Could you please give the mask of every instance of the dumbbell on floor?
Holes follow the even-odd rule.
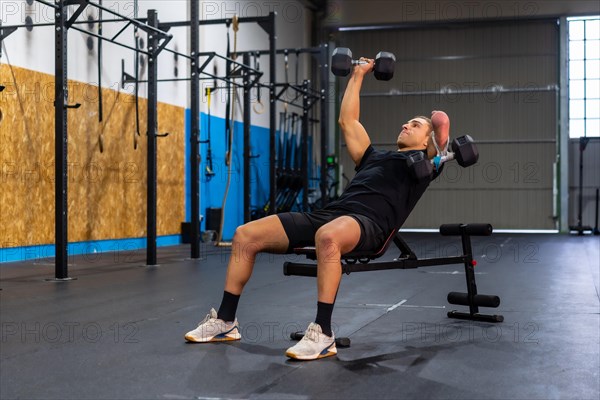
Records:
[[[453,140],[451,146],[452,152],[440,157],[438,161],[432,160],[428,160],[425,156],[423,152],[414,153],[410,155],[407,161],[408,167],[413,178],[420,181],[430,178],[433,172],[435,162],[439,166],[444,163],[451,160],[456,159],[458,163],[461,167],[467,167],[473,165],[478,161],[479,155],[477,148],[472,137],[468,135],[464,135]]]
[[[331,70],[334,75],[339,76],[347,76],[351,71],[353,65],[360,64],[366,64],[366,61],[354,60],[352,58],[352,53],[350,49],[341,47],[335,49],[332,55]],[[392,79],[394,72],[395,63],[396,59],[393,53],[382,51],[376,55],[374,70],[375,79],[386,81]]]

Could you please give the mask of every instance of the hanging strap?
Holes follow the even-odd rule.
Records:
[[[223,231],[224,227],[225,209],[231,183],[232,167],[232,150],[234,134],[232,125],[235,117],[235,96],[238,90],[232,92],[230,83],[228,83],[228,94],[226,123],[227,125],[227,148],[226,159],[225,161],[228,168],[227,173],[227,182],[221,208],[221,214],[220,227],[216,244],[218,246],[231,246],[231,243],[222,242]],[[237,57],[237,33],[239,29],[239,22],[238,17],[236,14],[233,18],[234,48],[231,58],[235,60]],[[230,80],[231,67],[227,69],[227,74]],[[228,55],[229,53],[229,28],[228,30]],[[227,66],[230,67],[231,63],[227,61]]]
[[[134,150],[137,150],[139,137],[141,136],[140,131],[139,106],[139,71],[140,67],[139,46],[140,37],[139,33],[139,29],[137,26],[134,28],[135,48],[136,50],[134,59],[135,65],[135,108],[136,126],[136,130],[134,134]],[[138,16],[138,0],[134,0],[134,17],[137,18]]]
[[[288,51],[286,48],[284,51],[284,56],[285,74],[285,83],[288,84],[289,84],[289,64]]]
[[[295,69],[295,75],[296,73],[295,80],[295,84],[298,85],[300,84],[299,79],[299,66],[300,50],[298,49],[296,50]]]
[[[98,38],[98,60],[97,64],[98,90],[98,113],[99,123],[103,122],[103,101],[101,84],[102,78],[101,74],[102,70],[102,44],[103,40],[100,38]],[[102,9],[99,9],[99,13],[98,32],[97,31],[98,36],[102,37],[103,33],[102,24]],[[99,0],[99,5],[102,6],[102,0]]]
[[[207,145],[208,143],[207,151],[207,164],[205,168],[205,173],[208,182],[215,174],[213,168],[212,152],[211,139],[211,95],[213,88],[206,88],[207,104],[207,113],[208,117],[207,126]]]
[[[257,91],[257,102],[253,105],[253,109],[255,113],[259,114],[263,114],[264,113],[266,109],[261,99],[261,88],[260,83],[259,81],[256,87]],[[256,71],[260,71],[260,54],[261,53],[257,52],[253,54],[254,60],[254,68]]]

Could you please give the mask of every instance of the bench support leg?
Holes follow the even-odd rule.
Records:
[[[459,312],[454,310],[447,313],[447,317],[451,318],[491,322],[502,322],[504,319],[502,315],[487,315],[479,313],[479,307],[476,302],[477,290],[474,267],[475,267],[476,263],[473,259],[472,249],[470,236],[464,227],[461,227],[461,234],[463,253],[465,256],[464,264],[467,289],[467,301],[469,308],[469,313]],[[497,304],[493,306],[496,307],[499,305],[499,299]],[[484,296],[488,298],[493,296]]]

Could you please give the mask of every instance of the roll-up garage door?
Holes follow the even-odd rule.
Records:
[[[369,77],[364,83],[361,100],[361,119],[377,149],[396,149],[395,141],[403,123],[415,115],[429,115],[432,110],[445,110],[451,117],[451,137],[469,134],[476,139],[480,153],[479,164],[464,170],[454,162],[447,164],[443,175],[431,185],[405,224],[405,228],[434,228],[443,223],[458,222],[490,222],[495,228],[514,229],[554,229],[554,167],[557,149],[559,35],[556,20],[536,20],[532,21],[497,22],[360,31],[338,32],[335,45],[352,48],[354,58],[374,55],[381,50],[391,51],[398,57],[393,81],[381,82]],[[350,179],[354,174],[353,165],[342,144],[340,161],[345,175]],[[340,90],[344,89],[346,81],[342,78]]]

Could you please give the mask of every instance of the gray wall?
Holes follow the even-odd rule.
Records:
[[[415,228],[432,228],[446,222],[490,222],[497,228],[538,229],[555,229],[553,188],[554,164],[556,159],[558,63],[558,28],[555,21],[533,21],[435,26],[421,28],[338,33],[337,45],[351,47],[355,56],[371,55],[378,50],[394,51],[398,59],[395,78],[389,82],[380,82],[370,79],[365,82],[361,107],[361,119],[377,147],[392,150],[402,123],[416,115],[428,114],[436,108],[447,111],[451,119],[451,133],[453,137],[469,134],[479,141],[480,163],[467,170],[460,169],[455,163],[448,164],[445,173],[430,188],[404,226]],[[346,176],[353,176],[352,164],[342,148],[341,160]],[[492,87],[507,89],[528,90],[523,92],[489,92]]]
[[[600,11],[600,3],[596,0],[545,0],[541,1],[521,0],[476,0],[439,0],[417,1],[383,0],[329,0],[326,23],[332,26],[392,24],[402,22],[446,22],[466,21],[484,19],[506,19],[537,18],[547,16],[572,15],[598,15]]]
[[[595,223],[595,192],[596,188],[600,188],[600,138],[590,140],[584,153],[583,191],[582,224],[594,227]],[[579,186],[579,140],[571,140],[569,144],[569,159],[571,166],[569,180],[569,221],[571,225],[577,225]]]

